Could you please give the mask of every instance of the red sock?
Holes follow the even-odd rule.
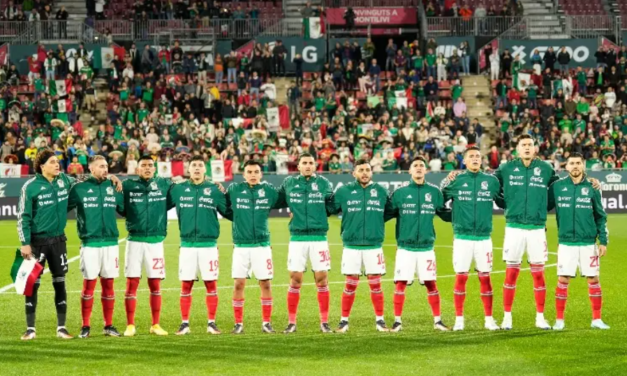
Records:
[[[321,323],[328,323],[329,307],[330,296],[329,289],[327,285],[323,286],[318,286],[317,295],[319,305],[320,319]]]
[[[405,299],[405,292],[407,285],[407,281],[397,281],[395,284],[395,290],[393,299],[394,309],[394,313],[396,317],[401,317],[402,315]]]
[[[485,316],[492,316],[493,312],[493,293],[491,281],[490,277],[490,273],[477,273],[480,281],[480,293],[484,308],[484,312]]]
[[[152,325],[156,325],[159,324],[160,320],[161,304],[162,302],[160,288],[160,279],[153,278],[155,279],[148,279],[148,283],[150,291],[150,304],[152,319]]]
[[[466,284],[468,277],[468,273],[456,273],[456,279],[454,289],[454,303],[456,312],[456,316],[463,316],[464,309],[464,305],[466,294]]]
[[[592,308],[592,313],[593,319],[601,319],[602,299],[602,293],[600,285],[598,282],[589,282],[589,296]]]
[[[137,291],[139,284],[139,278],[127,278],[127,285],[125,295],[125,304],[127,319],[127,325],[134,325],[135,312],[136,308],[136,297]]]
[[[428,301],[431,307],[433,316],[436,317],[441,315],[441,308],[439,290],[438,292],[436,281],[425,281],[424,283],[427,290],[428,297]]]
[[[506,269],[506,274],[503,289],[503,296],[504,312],[511,312],[515,294],[516,288],[516,283],[520,270],[520,264],[507,264]]]
[[[350,314],[355,298],[355,292],[358,286],[359,282],[359,277],[346,276],[346,283],[344,291],[342,297],[342,317],[349,318]]]
[[[536,309],[538,313],[543,313],[544,311],[546,296],[546,290],[544,270],[544,265],[538,264],[531,264],[530,266],[533,279],[535,300],[536,302]]]
[[[81,307],[83,326],[90,326],[90,319],[93,307],[93,297],[94,291],[97,281],[95,280],[84,280],[83,286],[83,290],[81,296]]]
[[[271,322],[272,311],[273,303],[273,299],[271,298],[261,298],[262,312],[262,323]]]
[[[100,278],[102,290],[101,303],[102,303],[105,326],[109,326],[112,325],[113,315],[115,303],[114,280],[113,278]]]
[[[189,321],[189,315],[191,307],[192,301],[192,292],[194,281],[182,281],[180,297],[180,304],[181,316],[183,321]]]
[[[232,303],[234,315],[235,323],[238,324],[242,324],[243,322],[244,300],[245,299],[232,299]]]
[[[556,318],[559,320],[563,320],[565,311],[568,293],[568,282],[560,282],[558,281],[555,294],[556,302]]]
[[[289,324],[296,324],[296,319],[299,301],[300,299],[300,286],[298,287],[290,286],[288,289],[287,300],[288,312]]]
[[[371,295],[371,299],[374,309],[376,316],[383,316],[384,312],[384,297],[383,293],[381,289],[381,280],[380,275],[369,275],[368,277]]]
[[[218,303],[217,281],[205,281],[206,293],[206,303],[208,314],[208,320],[215,321]]]

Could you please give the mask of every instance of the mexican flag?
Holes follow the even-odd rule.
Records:
[[[272,107],[267,109],[266,114],[267,112],[268,124],[268,131],[271,132],[278,132],[280,127],[279,112],[279,108],[277,107]]]
[[[212,160],[211,163],[211,171],[212,181],[215,182],[224,182],[225,180],[225,165],[223,160]]]
[[[518,73],[518,89],[521,90],[525,90],[530,84],[531,79],[531,75],[527,73]]]
[[[61,113],[66,113],[71,112],[72,108],[72,103],[70,99],[61,99],[56,101],[56,111],[54,112]]]
[[[392,97],[388,98],[388,107],[391,108],[395,105],[398,105],[399,108],[403,107],[406,108],[408,107],[408,102],[406,94],[407,93],[403,90],[398,90],[394,92],[394,97]]]
[[[427,104],[426,111],[426,116],[425,116],[428,122],[431,122],[434,116],[433,105],[432,107],[432,102],[428,102]]]
[[[43,266],[39,264],[35,258],[32,258],[27,260],[23,258],[19,249],[16,252],[16,256],[11,269],[11,276],[17,293],[26,296],[31,296],[33,291],[33,287],[43,270]]]
[[[156,176],[157,176],[165,178],[170,178],[173,176],[172,173],[172,166],[171,162],[163,162],[159,161],[156,166]]]
[[[65,80],[50,80],[49,85],[49,92],[50,96],[57,96],[62,97],[67,95],[68,93]]]
[[[323,21],[321,17],[312,17],[303,19],[304,31],[304,39],[317,39],[321,38],[324,33],[324,25]]]
[[[95,59],[97,62],[96,68],[102,68],[109,69],[114,56],[118,56],[118,61],[124,62],[125,52],[125,48],[114,45],[111,47],[104,47],[100,48],[99,55],[100,53],[99,59]],[[97,64],[100,64],[99,67]]]

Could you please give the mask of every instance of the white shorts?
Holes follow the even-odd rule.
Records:
[[[473,258],[475,262],[475,270],[479,272],[488,273],[492,271],[493,257],[493,247],[491,239],[481,240],[476,240],[454,239],[453,246],[453,261],[455,273],[469,273]]]
[[[215,281],[218,279],[219,271],[219,255],[217,247],[180,247],[179,264],[179,279],[182,281],[190,281],[197,280],[197,274],[199,273],[203,281]]]
[[[409,251],[399,248],[396,254],[394,281],[406,281],[411,284],[414,280],[414,276],[417,274],[420,282],[436,280],[436,259],[434,250],[424,251]]]
[[[570,245],[558,244],[558,267],[557,272],[558,276],[563,276],[576,277],[578,267],[582,277],[595,277],[599,276],[600,266],[600,262],[598,254],[598,250],[595,245],[573,246]]]
[[[330,270],[330,253],[329,246],[327,241],[290,241],[288,255],[288,271],[295,272],[305,272],[307,269],[307,260],[309,259],[311,263],[311,269],[315,272]]]
[[[385,260],[383,250],[382,248],[363,250],[358,250],[347,248],[343,248],[341,273],[345,275],[362,275],[362,263],[365,270],[365,275],[384,275],[386,272]]]
[[[523,229],[510,227],[506,227],[503,250],[503,260],[510,264],[520,264],[523,258],[523,254],[527,251],[527,260],[529,264],[537,264],[544,265],[548,259],[548,252],[546,238],[546,234],[544,229]]]
[[[119,275],[119,245],[114,245],[112,246],[94,247],[82,246],[80,250],[80,269],[85,280],[93,280],[99,277],[107,279],[110,278],[117,278]]]
[[[165,268],[164,247],[163,242],[155,243],[147,243],[143,242],[127,241],[126,247],[125,264],[125,274],[127,278],[141,278],[142,274],[142,265],[146,273],[147,278],[152,279],[166,279]]]
[[[232,278],[236,279],[251,278],[253,274],[257,280],[271,280],[273,277],[273,271],[272,250],[270,246],[263,246],[259,247],[234,247],[233,253],[232,270]]]

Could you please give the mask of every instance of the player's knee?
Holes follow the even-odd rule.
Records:
[[[243,279],[236,279],[234,283],[234,289],[239,292],[244,290],[245,286],[245,280]]]
[[[262,292],[269,292],[271,289],[271,280],[261,280],[263,281],[259,281],[259,285]]]
[[[596,276],[592,276],[594,277],[587,277],[587,280],[589,284],[595,284],[599,283],[599,278]]]
[[[560,283],[567,284],[569,283],[570,277],[566,276],[559,276],[558,278],[558,282]]]
[[[315,276],[315,282],[318,287],[326,287],[328,284],[328,277],[327,273],[316,273]]]

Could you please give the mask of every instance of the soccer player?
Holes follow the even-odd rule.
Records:
[[[448,330],[447,326],[442,322],[440,314],[440,298],[436,283],[436,256],[434,250],[435,233],[433,222],[435,214],[446,221],[451,222],[451,212],[444,207],[444,201],[442,193],[438,187],[425,181],[425,175],[427,171],[427,163],[424,157],[419,156],[414,158],[410,166],[410,172],[411,180],[407,186],[397,189],[393,194],[391,200],[393,214],[396,219],[396,238],[398,246],[396,256],[394,281],[395,285],[394,302],[395,320],[391,331],[396,332],[402,330],[402,315],[405,298],[405,290],[408,284],[412,283],[416,274],[427,289],[428,301],[431,307],[434,320],[434,329],[444,331]]]
[[[232,334],[242,334],[244,330],[243,322],[244,294],[246,279],[251,277],[251,272],[258,279],[261,292],[262,318],[262,333],[275,333],[271,324],[272,304],[271,281],[273,277],[273,264],[268,225],[268,219],[271,209],[277,208],[280,203],[278,190],[271,185],[262,181],[262,175],[261,164],[255,160],[250,160],[245,163],[243,174],[245,182],[232,184],[228,187],[226,195],[228,213],[227,218],[233,221],[232,233],[234,245],[232,267],[232,277],[234,281],[234,289],[232,302],[235,322]]]
[[[143,268],[147,277],[150,291],[150,304],[152,319],[151,334],[164,336],[169,334],[159,325],[160,319],[161,304],[160,281],[166,277],[163,241],[167,234],[167,194],[172,184],[170,180],[154,176],[156,169],[154,161],[150,156],[145,155],[139,158],[137,170],[138,178],[125,180],[123,184],[124,194],[124,206],[128,236],[125,255],[125,273],[127,280],[127,284],[125,296],[125,305],[127,317],[127,327],[123,336],[134,336],[136,332],[135,322],[136,296]]]
[[[26,260],[34,256],[43,267],[47,263],[52,276],[52,282],[55,292],[54,298],[57,316],[57,337],[64,339],[74,338],[66,330],[67,297],[65,285],[65,276],[68,271],[67,249],[66,244],[67,240],[64,233],[67,221],[68,195],[74,180],[61,172],[58,158],[52,150],[44,149],[38,153],[34,165],[36,176],[28,180],[23,186],[19,197],[17,230],[21,245],[21,254]],[[35,327],[38,291],[40,284],[40,278],[35,283],[31,297],[25,297],[25,305],[27,329],[21,338],[23,340],[32,340],[37,336]]]
[[[454,181],[444,180],[442,184],[444,201],[452,200],[452,219],[454,236],[453,247],[453,264],[456,277],[454,292],[454,301],[456,313],[456,318],[453,330],[458,331],[464,330],[465,324],[463,315],[466,292],[466,285],[472,261],[474,260],[480,283],[480,293],[485,312],[484,327],[489,330],[498,330],[499,328],[492,315],[493,295],[490,273],[492,271],[493,249],[491,237],[492,229],[493,203],[500,191],[500,183],[495,177],[481,171],[482,156],[478,147],[468,147],[464,153],[464,160],[467,170],[457,176]]]
[[[204,282],[206,290],[206,302],[208,313],[207,332],[211,334],[221,334],[215,322],[218,301],[217,284],[219,269],[219,255],[217,245],[217,240],[220,234],[220,224],[218,220],[218,213],[224,216],[226,212],[226,199],[219,186],[205,180],[206,166],[202,156],[194,156],[190,161],[189,168],[190,180],[172,187],[168,194],[168,207],[176,207],[181,240],[181,244],[179,260],[179,277],[181,284],[180,306],[182,319],[182,323],[176,335],[184,335],[190,333],[189,316],[192,300],[192,289],[198,273]]]
[[[68,202],[68,210],[76,209],[78,234],[81,241],[80,260],[80,268],[84,278],[81,298],[82,326],[79,338],[89,338],[91,330],[90,320],[94,302],[93,297],[98,277],[100,277],[102,291],[101,298],[104,320],[104,336],[120,337],[119,333],[113,325],[113,315],[115,302],[114,281],[119,275],[119,248],[118,244],[119,232],[117,226],[116,212],[123,212],[123,194],[115,191],[113,183],[107,179],[108,171],[108,163],[103,156],[97,155],[92,158],[89,164],[91,177],[85,181],[74,185],[70,191]]]
[[[329,228],[326,207],[332,195],[332,185],[326,178],[316,175],[316,161],[313,155],[304,152],[298,159],[298,165],[299,175],[286,178],[280,189],[281,201],[285,206],[289,206],[292,217],[289,225],[290,237],[288,256],[288,269],[290,273],[290,286],[288,290],[287,300],[289,321],[284,333],[296,333],[296,320],[303,274],[307,269],[307,260],[310,260],[318,293],[318,300],[320,316],[320,328],[323,333],[333,333],[328,324],[329,300],[328,275],[331,260],[327,234]]]
[[[375,313],[375,330],[385,332],[389,331],[384,320],[384,296],[381,287],[381,276],[386,273],[385,260],[382,245],[385,229],[385,220],[391,218],[392,209],[387,190],[380,185],[372,182],[372,169],[370,163],[364,159],[355,161],[353,176],[357,180],[339,188],[332,197],[328,207],[328,213],[333,214],[342,213],[341,234],[344,246],[341,271],[346,277],[346,283],[342,298],[342,315],[337,331],[341,333],[347,332],[349,328],[349,318],[363,266],[369,282],[371,297]]]
[[[599,282],[599,258],[605,255],[608,242],[607,217],[602,202],[601,192],[594,189],[585,176],[585,162],[582,155],[578,153],[574,153],[568,158],[566,168],[570,175],[555,182],[549,189],[549,210],[556,209],[556,214],[559,244],[558,249],[558,282],[556,290],[556,305],[557,319],[553,330],[564,330],[564,315],[570,278],[575,277],[578,268],[581,275],[587,278],[589,295],[592,308],[592,319],[591,328],[607,329],[611,328],[601,320],[602,294]],[[599,245],[595,245],[598,239]]]

